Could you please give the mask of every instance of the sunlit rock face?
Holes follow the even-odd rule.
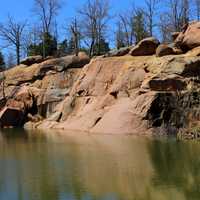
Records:
[[[181,49],[186,50],[184,51],[190,50],[196,47],[200,46],[200,23],[199,21],[195,21],[190,23],[185,26],[183,31],[179,34],[175,41],[176,45],[180,47]]]
[[[2,96],[0,118],[2,127],[22,125],[26,128],[75,130],[93,133],[110,134],[176,134],[180,129],[192,126],[193,122],[198,122],[200,114],[199,109],[200,89],[199,75],[200,77],[200,53],[199,46],[185,53],[178,47],[176,43],[165,45],[159,45],[159,41],[154,38],[148,38],[143,40],[134,47],[128,47],[106,55],[93,58],[91,61],[86,54],[80,52],[78,56],[68,56],[60,58],[50,58],[40,63],[36,63],[29,66],[21,64],[5,72],[4,90],[1,91]],[[10,118],[6,114],[14,111],[18,110],[21,117],[20,123],[11,123]],[[164,48],[169,48],[174,51],[166,51],[159,56],[158,53]],[[193,27],[194,23],[188,26]],[[138,51],[139,54],[132,53]]]
[[[166,56],[159,58],[152,56],[135,57],[127,55],[127,56],[111,58],[96,58],[89,64],[83,68],[77,80],[74,84],[68,96],[57,106],[56,114],[60,116],[58,121],[46,120],[35,126],[42,129],[46,127],[58,129],[88,131],[92,133],[132,134],[170,133],[173,134],[177,132],[179,128],[185,127],[189,126],[191,121],[198,118],[199,95],[198,88],[198,82],[193,81],[198,79],[199,71],[199,58],[195,57],[187,57],[186,55]]]
[[[40,57],[30,57],[23,61],[22,60],[22,64],[4,72],[3,74],[5,78],[4,82],[2,84],[1,91],[1,110],[0,115],[3,116],[3,120],[1,120],[1,126],[11,127],[14,126],[22,126],[28,120],[27,117],[28,114],[35,115],[39,115],[43,118],[49,117],[54,110],[55,106],[65,98],[68,94],[82,67],[89,62],[88,56],[81,52],[78,56],[68,56],[60,58],[49,59],[39,63],[37,63]],[[11,113],[13,112],[18,114],[14,116],[20,116],[20,120],[13,118],[11,119],[7,113]],[[37,62],[29,66],[30,62]]]

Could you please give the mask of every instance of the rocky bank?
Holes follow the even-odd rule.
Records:
[[[146,38],[135,46],[114,50],[103,56],[94,58],[90,60],[86,54],[80,52],[78,56],[68,56],[60,58],[49,58],[44,60],[40,57],[30,57],[23,61],[22,64],[6,71],[3,74],[1,89],[0,112],[0,124],[2,128],[22,126],[26,128],[51,129],[58,129],[78,131],[86,131],[90,133],[113,134],[169,134],[186,133],[193,138],[194,134],[189,130],[200,125],[200,31],[200,22],[192,22],[180,33],[173,33],[174,43],[170,44],[160,44],[158,40],[154,38]]]

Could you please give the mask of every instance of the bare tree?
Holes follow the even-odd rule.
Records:
[[[181,31],[181,30],[185,24],[187,24],[189,20],[189,1],[187,0],[169,0],[168,4],[169,8],[168,17],[169,25],[171,24],[172,31]]]
[[[161,34],[162,40],[162,42],[166,43],[171,42],[172,38],[171,33],[173,29],[169,23],[169,21],[167,17],[166,18],[167,14],[164,13],[164,14],[160,16],[159,29]]]
[[[95,52],[94,51],[94,47],[97,46],[97,54],[100,54],[100,43],[103,37],[105,36],[107,28],[109,17],[110,19],[109,12],[109,0],[87,0],[86,4],[79,11],[79,12],[82,17],[83,18],[82,23],[83,34],[85,38],[85,42],[89,47],[89,52],[90,56],[93,56]]]
[[[58,0],[34,0],[34,11],[39,17],[40,18],[43,29],[43,32],[50,33],[50,30],[56,16],[60,8],[60,1]]]
[[[116,36],[118,45],[129,46],[134,45],[132,44],[137,43],[144,38],[148,36],[149,36],[147,28],[147,24],[145,19],[146,13],[144,9],[132,5],[131,11],[130,9],[129,12],[123,13],[120,14],[119,17],[117,24],[118,25],[117,27]]]
[[[16,22],[13,18],[9,16],[8,19],[7,23],[3,24],[0,24],[0,37],[6,42],[8,46],[12,46],[14,47],[16,52],[17,64],[21,63],[20,62],[21,51],[23,44],[23,38],[26,25],[26,22]]]
[[[129,46],[133,44],[134,40],[134,28],[133,24],[134,14],[134,10],[132,10],[132,11],[127,14],[128,13],[122,14],[119,15],[119,19],[118,24],[120,24],[122,32],[121,30],[121,33],[121,35],[123,31],[124,39],[125,46]]]
[[[182,31],[183,27],[188,24],[189,20],[190,11],[190,7],[189,0],[168,0],[166,5],[165,3],[164,6],[167,6],[165,12],[163,12],[160,16],[160,21],[159,25],[162,36],[164,42],[170,42],[172,38],[171,37],[171,33],[173,32],[177,32]]]
[[[145,12],[146,10],[147,23],[149,35],[152,36],[153,34],[153,30],[155,26],[155,17],[157,9],[157,5],[159,2],[159,0],[145,0],[146,8]]]
[[[51,33],[51,29],[55,20],[56,16],[58,12],[61,7],[60,4],[60,0],[34,0],[34,7],[33,11],[38,15],[41,21],[42,28],[42,32],[43,50],[43,57],[46,57],[45,46],[45,35],[49,35]]]
[[[116,36],[115,41],[116,39],[116,45],[117,49],[121,49],[119,48],[127,46],[126,45],[125,36],[123,28],[121,23],[120,20],[117,24],[117,29],[115,34]]]
[[[26,31],[24,39],[24,44],[23,46],[24,52],[26,56],[29,55],[30,51],[29,53],[30,47],[31,45],[36,47],[41,41],[42,39],[42,32],[41,27],[35,24],[34,24],[29,27],[28,26],[28,31]],[[36,55],[35,53],[32,54]]]
[[[81,36],[80,27],[76,18],[75,18],[71,21],[70,26],[70,33],[71,33],[74,45],[75,54],[78,56],[79,51],[80,47],[80,42]]]
[[[188,24],[187,23],[189,22],[189,18],[190,12],[189,14],[190,8],[189,0],[182,0],[181,4],[182,10],[182,17],[181,15],[182,25]]]
[[[142,8],[138,8],[136,9],[135,10],[135,11],[133,19],[133,26],[134,32],[135,42],[137,43],[143,39],[149,36],[149,34],[146,27],[145,18],[145,12]]]

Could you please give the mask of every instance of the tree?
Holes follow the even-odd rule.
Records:
[[[50,54],[47,52],[46,52],[48,44],[44,43],[48,40],[48,38],[51,34],[51,29],[53,25],[53,22],[55,22],[56,15],[57,15],[60,8],[60,0],[34,0],[34,11],[39,17],[41,21],[42,29],[42,35],[41,33],[43,44],[43,52],[42,54],[44,58]],[[53,46],[52,48],[54,48]],[[57,38],[56,39],[57,41]]]
[[[66,39],[64,40],[60,43],[58,45],[57,56],[61,57],[67,55],[68,53],[68,40]]]
[[[56,55],[57,49],[57,42],[56,38],[51,35],[48,33],[43,33],[43,37],[42,35],[43,40],[44,41],[42,41],[38,44],[30,44],[30,46],[28,48],[28,54],[29,56],[38,55],[43,55],[44,50],[45,51],[45,55],[48,56],[52,56]]]
[[[23,45],[23,38],[26,25],[26,22],[16,22],[13,18],[9,16],[8,19],[7,23],[3,24],[0,24],[0,36],[7,44],[7,46],[13,46],[15,49],[17,61],[18,66],[20,63],[21,50]]]
[[[153,34],[153,29],[155,26],[155,20],[154,22],[155,18],[156,12],[158,2],[160,1],[158,0],[145,0],[146,8],[147,23],[148,31],[148,32],[151,37]]]
[[[185,26],[183,25],[188,24],[189,20],[189,13],[190,7],[189,0],[182,0],[181,4],[182,10],[181,22],[182,24],[180,25]]]
[[[121,22],[119,21],[117,24],[116,39],[115,37],[116,41],[116,48],[119,49],[126,46],[126,44],[125,39],[124,41],[125,36],[122,26]]]
[[[81,37],[80,26],[79,26],[76,18],[75,18],[71,21],[70,28],[70,32],[72,36],[72,40],[74,44],[74,50],[76,55],[78,56],[79,51],[80,47],[80,39]]]
[[[171,26],[169,26],[169,22],[167,18],[166,19],[166,15],[162,15],[161,14],[160,19],[159,27],[162,39],[162,40],[164,43],[171,42],[172,38],[171,33],[172,28],[171,30]]]
[[[55,18],[57,14],[59,9],[60,9],[60,1],[58,0],[34,0],[34,11],[39,17],[40,18],[43,29],[43,32],[49,33],[51,32],[50,30]]]
[[[167,7],[166,11],[161,14],[160,19],[160,25],[159,25],[163,39],[164,42],[171,42],[171,33],[174,32],[178,32],[182,31],[183,27],[188,24],[189,20],[189,15],[190,7],[189,0],[168,0],[166,5]]]
[[[131,11],[130,9],[130,11],[119,15],[118,21],[117,23],[116,40],[117,48],[123,47],[126,46],[130,46],[134,44],[134,43],[138,43],[141,40],[148,36],[149,36],[147,28],[147,24],[145,18],[146,14],[144,10],[144,9],[137,7],[135,8],[133,4]]]
[[[99,43],[94,46],[94,52],[97,53],[93,55],[105,54],[110,51],[109,44],[110,43],[106,42],[104,38],[101,38],[99,42]]]
[[[5,69],[5,64],[4,57],[1,51],[0,53],[0,71],[4,71]]]
[[[189,21],[189,1],[187,0],[169,0],[168,5],[169,6],[168,19],[169,25],[167,26],[171,26],[172,31],[181,31],[184,25],[188,23]]]
[[[29,27],[24,35],[25,35],[24,38],[24,42],[23,49],[25,56],[29,56],[30,54],[32,55],[37,55],[38,49],[37,47],[40,42],[42,41],[41,36],[41,30],[39,26],[34,24],[35,25],[29,26]],[[32,52],[30,53],[30,49],[32,49]],[[33,48],[30,48],[31,47]]]
[[[148,32],[145,25],[145,13],[143,9],[139,8],[138,7],[135,11],[135,14],[133,20],[134,34],[136,43],[137,43],[143,39],[149,36],[148,33]]]
[[[118,27],[118,35],[119,33],[119,31],[121,32],[121,36],[119,35],[118,36],[118,38],[124,36],[123,37],[124,39],[123,44],[124,42],[125,46],[129,46],[133,44],[134,40],[134,29],[133,20],[135,11],[134,9],[132,10],[127,14],[128,13],[120,14],[119,16]],[[120,31],[119,29],[120,29],[121,29]]]
[[[94,54],[99,55],[101,54],[100,47],[100,45],[101,39],[105,37],[109,18],[110,18],[109,13],[109,1],[107,0],[87,0],[86,4],[79,11],[79,12],[83,19],[82,22],[82,33],[85,39],[86,44],[89,48],[89,53],[90,57],[94,55]],[[96,52],[93,51],[95,51],[94,47],[97,46]]]

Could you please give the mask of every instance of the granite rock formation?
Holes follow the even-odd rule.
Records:
[[[196,47],[184,53],[172,44],[165,46],[159,46],[159,42],[155,39],[149,38],[144,40],[134,47],[129,47],[114,53],[104,56],[94,58],[90,61],[88,57],[84,53],[80,53],[79,56],[68,56],[61,58],[49,59],[40,63],[35,63],[30,66],[22,65],[17,66],[5,72],[4,89],[5,95],[1,86],[1,100],[0,123],[1,127],[22,126],[26,128],[53,129],[84,131],[91,133],[110,134],[175,134],[184,129],[188,129],[192,126],[200,121],[200,83],[199,79],[200,75],[200,48]],[[171,50],[160,57],[156,56],[156,48],[159,52],[161,48],[172,48],[173,52]],[[145,46],[147,43],[153,46]],[[15,121],[15,116],[19,116]]]

